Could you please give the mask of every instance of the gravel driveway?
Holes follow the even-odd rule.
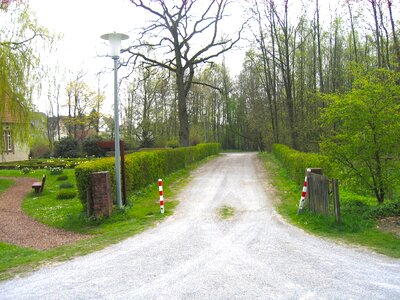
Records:
[[[175,214],[157,227],[98,252],[55,266],[46,267],[26,277],[0,283],[0,299],[400,299],[400,260],[392,259],[361,249],[340,245],[314,237],[284,222],[272,207],[272,193],[263,182],[265,178],[255,153],[225,154],[210,162],[196,171],[190,185],[178,196],[181,202]],[[221,220],[217,210],[224,205],[235,207],[236,213],[232,219]]]

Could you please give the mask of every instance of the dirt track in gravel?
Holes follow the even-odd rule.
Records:
[[[33,182],[38,180],[30,178],[12,178],[15,182],[15,184],[0,194],[0,241],[20,246],[42,250],[48,249],[75,242],[89,236],[49,227],[36,221],[24,213],[21,207],[23,199],[32,191],[31,187]]]

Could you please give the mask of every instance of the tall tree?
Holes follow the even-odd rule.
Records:
[[[381,1],[379,0],[368,0],[370,3],[372,7],[374,22],[374,29],[376,46],[377,66],[378,68],[382,67],[382,56],[381,39],[381,35],[379,27],[378,10],[378,5],[377,1]]]
[[[316,25],[317,39],[318,59],[318,67],[319,81],[320,91],[324,93],[324,83],[322,63],[323,59],[322,60],[321,41],[321,35],[320,16],[320,11],[319,2],[320,1],[316,0]]]
[[[295,49],[293,46],[295,43],[293,40],[295,35],[292,27],[289,22],[289,0],[283,0],[283,12],[278,11],[277,5],[273,0],[269,0],[270,8],[273,13],[271,21],[277,46],[279,59],[278,59],[281,71],[281,75],[283,80],[285,92],[285,100],[287,112],[291,145],[294,149],[298,149],[298,131],[296,127],[295,118],[294,96],[293,85],[294,80],[293,75],[293,60]]]
[[[100,107],[104,99],[104,95],[99,94],[93,90],[87,83],[83,81],[83,76],[81,73],[76,78],[76,80],[69,82],[66,88],[66,92],[68,99],[68,108],[69,114],[67,119],[65,120],[67,125],[69,136],[73,137],[77,141],[81,143],[88,135],[91,130],[96,131],[97,121],[100,113],[96,110],[100,103]]]
[[[389,13],[391,28],[392,28],[393,42],[394,47],[396,55],[397,61],[397,68],[400,69],[400,46],[397,37],[395,25],[393,16],[392,7],[392,0],[387,0],[388,9]]]
[[[262,65],[262,72],[260,73],[261,79],[268,104],[269,114],[272,130],[273,139],[272,142],[277,143],[279,142],[279,129],[277,113],[276,92],[276,68],[275,45],[275,37],[272,33],[273,27],[271,21],[265,30],[264,28],[262,10],[257,1],[256,0],[253,13],[256,19],[258,28],[258,33],[254,35],[261,53]],[[268,32],[271,32],[270,37],[270,44],[268,41]],[[271,51],[266,45],[271,44]]]
[[[239,41],[243,25],[235,38],[222,36],[220,31],[222,19],[225,17],[225,13],[229,0],[212,0],[205,5],[204,1],[192,0],[183,0],[178,3],[163,0],[155,1],[130,0],[136,7],[142,9],[153,17],[150,25],[142,29],[137,45],[133,45],[123,51],[132,55],[135,59],[141,58],[150,66],[155,66],[163,68],[174,74],[176,81],[179,121],[179,141],[182,146],[189,146],[189,121],[187,103],[187,97],[192,85],[196,67],[207,62],[228,51]],[[153,56],[147,54],[149,48],[155,50]]]
[[[389,188],[395,186],[400,182],[394,171],[399,162],[400,144],[400,137],[398,133],[400,129],[400,119],[399,108],[400,98],[399,73],[383,69],[365,70],[357,68],[353,74],[355,80],[352,90],[342,95],[329,95],[330,104],[324,111],[323,120],[325,125],[331,126],[331,130],[322,143],[322,150],[340,164],[350,179],[358,178],[361,186],[370,189],[375,195],[378,203],[383,203]]]
[[[354,24],[354,21],[352,9],[351,5],[350,0],[347,0],[347,4],[349,13],[351,29],[352,38],[353,42],[354,54],[354,59],[357,64],[358,62],[357,47],[356,32]]]

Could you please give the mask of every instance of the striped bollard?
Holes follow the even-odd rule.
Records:
[[[164,212],[164,203],[163,192],[162,179],[159,179],[158,182],[159,189],[160,201],[159,199],[160,207],[160,211],[162,215]]]
[[[302,212],[303,206],[307,193],[307,176],[306,174],[303,186],[303,188],[300,200],[297,214],[300,214]],[[311,170],[312,169],[307,169],[307,175]]]

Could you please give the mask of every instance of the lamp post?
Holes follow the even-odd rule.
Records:
[[[114,122],[115,126],[114,130],[115,144],[115,171],[116,193],[116,202],[118,208],[122,208],[121,193],[121,172],[120,153],[119,130],[119,107],[118,86],[118,82],[117,71],[121,45],[121,41],[129,38],[127,34],[113,32],[115,33],[102,34],[101,38],[109,41],[111,48],[111,57],[114,62]]]

